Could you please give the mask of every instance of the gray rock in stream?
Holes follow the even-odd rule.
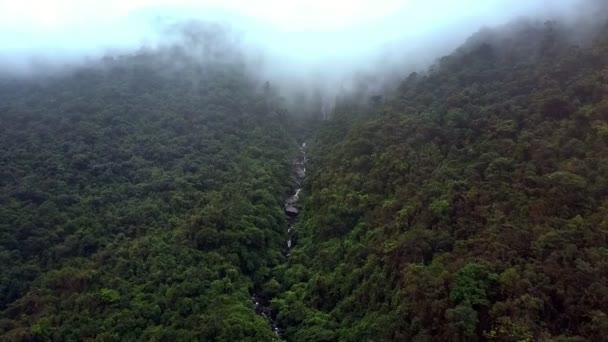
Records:
[[[285,213],[290,216],[293,217],[297,216],[299,214],[299,210],[293,206],[289,206],[285,209]]]

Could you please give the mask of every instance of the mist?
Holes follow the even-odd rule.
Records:
[[[103,56],[125,54],[143,49],[154,49],[174,43],[180,39],[177,27],[183,27],[182,23],[196,21],[216,24],[231,32],[230,37],[242,52],[249,67],[264,78],[279,86],[288,96],[305,88],[320,91],[329,99],[356,86],[353,80],[368,75],[388,75],[396,79],[410,72],[425,69],[441,56],[451,52],[482,27],[502,25],[514,19],[523,17],[539,20],[557,18],[574,19],[590,10],[589,4],[600,2],[591,0],[470,0],[458,1],[440,0],[412,1],[385,0],[381,1],[322,1],[232,0],[184,1],[150,0],[126,1],[114,0],[85,2],[70,0],[47,1],[26,0],[18,2],[0,2],[0,71],[14,76],[47,73],[96,60]],[[385,82],[370,82],[370,87],[380,89]]]

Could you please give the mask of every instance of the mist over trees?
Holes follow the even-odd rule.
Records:
[[[196,43],[190,36],[188,51],[175,47],[154,51],[144,51],[41,80],[4,81],[0,87],[2,161],[0,207],[0,313],[0,334],[7,340],[82,339],[122,340],[127,339],[202,340],[271,340],[273,335],[266,322],[251,309],[249,294],[253,286],[267,278],[269,269],[281,262],[285,222],[279,206],[287,189],[292,139],[285,130],[286,112],[267,89],[246,71],[237,55],[226,58],[216,42],[198,48],[214,57],[202,61],[191,54]]]
[[[314,170],[310,180],[296,250],[277,276],[284,289],[273,303],[279,322],[287,327],[288,340],[454,340],[545,341],[602,340],[606,332],[607,286],[606,250],[608,233],[606,204],[608,144],[604,130],[608,116],[606,79],[608,46],[606,38],[608,22],[604,16],[604,23],[582,47],[574,44],[569,26],[559,22],[518,22],[503,28],[483,30],[452,54],[439,60],[428,73],[412,74],[402,82],[396,94],[364,111],[337,108],[334,118],[320,129],[311,154]]]
[[[0,84],[0,341],[96,340],[187,341],[405,341],[601,341],[608,331],[608,7],[601,1],[561,1],[552,12],[469,30],[476,20],[440,40],[448,25],[408,43],[398,38],[366,55],[340,54],[327,59],[292,58],[295,52],[268,48],[229,23],[195,20],[159,20],[161,38],[137,49],[126,48],[85,58],[62,58],[16,69],[3,64]],[[289,233],[284,204],[296,186],[292,166],[304,142],[309,156],[296,222]],[[266,300],[268,318],[259,314],[255,300]],[[582,10],[566,14],[576,3]]]
[[[547,3],[523,0],[486,2],[479,0],[469,0],[461,5],[432,0],[426,5],[402,5],[377,3],[378,8],[395,6],[394,13],[388,13],[386,19],[342,28],[337,22],[333,31],[325,32],[320,28],[307,32],[302,29],[288,29],[270,25],[237,12],[223,12],[214,7],[197,6],[184,1],[171,5],[159,1],[159,7],[141,8],[129,17],[117,20],[116,27],[107,27],[109,20],[98,24],[95,18],[111,18],[109,13],[88,13],[85,5],[77,5],[90,20],[90,24],[80,23],[88,34],[87,39],[77,32],[76,19],[66,16],[65,27],[44,35],[34,33],[45,30],[41,23],[32,22],[30,28],[15,27],[14,18],[7,18],[7,29],[0,33],[0,75],[11,77],[33,77],[53,75],[88,65],[95,65],[102,57],[114,58],[135,53],[140,50],[154,51],[176,45],[199,60],[238,57],[262,82],[269,81],[281,94],[294,112],[308,112],[299,110],[295,104],[304,101],[313,106],[322,98],[320,109],[327,108],[330,113],[337,98],[347,96],[363,98],[356,94],[366,88],[366,96],[374,96],[391,89],[410,73],[424,71],[439,58],[450,53],[482,26],[495,27],[521,16],[534,18],[541,21],[558,18],[563,21],[586,23],[606,6],[600,0],[565,0]],[[275,14],[269,10],[266,18],[275,21],[294,13]],[[319,21],[325,26],[333,27],[326,13]],[[362,4],[354,3],[350,6],[363,10]],[[54,12],[62,10],[49,5],[48,10]],[[107,5],[109,10],[116,5],[110,0]],[[342,11],[346,16],[349,10],[347,5]],[[340,13],[336,13],[336,22],[340,21]],[[9,7],[5,15],[12,13]],[[265,8],[263,1],[258,7]]]

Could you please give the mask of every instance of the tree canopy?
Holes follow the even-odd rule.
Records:
[[[356,114],[347,103],[337,107],[333,119],[321,128],[311,152],[313,173],[306,193],[304,214],[298,227],[298,243],[287,264],[278,274],[284,290],[273,303],[280,323],[284,325],[290,341],[432,340],[562,341],[603,340],[608,329],[608,176],[608,58],[608,42],[605,28],[586,44],[577,46],[558,22],[538,23],[526,22],[498,30],[483,30],[452,54],[441,59],[426,73],[409,75],[393,96],[373,99],[371,106]]]
[[[275,338],[266,321],[253,311],[250,295],[253,285],[267,280],[271,268],[283,261],[281,250],[286,234],[281,205],[289,184],[290,162],[296,146],[285,130],[286,115],[276,94],[252,77],[239,60],[198,59],[178,47],[123,56],[49,78],[32,80],[4,80],[0,86],[0,300],[0,334],[5,340],[165,340],[261,341]]]

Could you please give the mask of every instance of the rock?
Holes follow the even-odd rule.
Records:
[[[299,210],[296,208],[292,206],[288,206],[285,210],[286,214],[292,217],[297,216],[299,214]]]

